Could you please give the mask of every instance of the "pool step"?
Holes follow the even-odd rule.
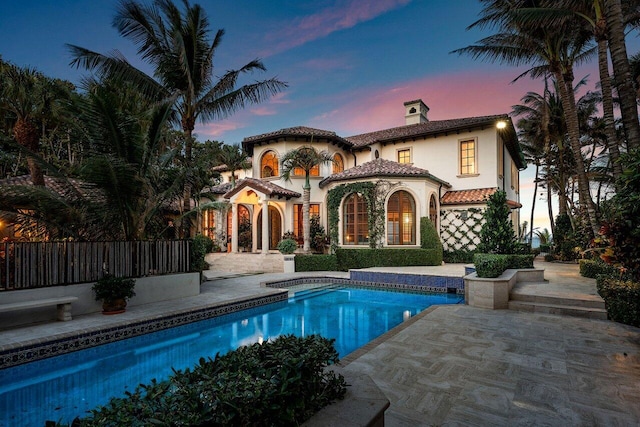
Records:
[[[603,300],[598,295],[594,295],[579,293],[568,293],[564,292],[561,294],[548,289],[545,283],[517,283],[510,293],[509,309],[527,312],[554,314],[605,320],[607,319],[607,314]]]
[[[299,301],[332,292],[336,289],[344,287],[340,285],[334,285],[332,286],[323,286],[321,289],[317,288],[305,290],[300,290],[302,291],[295,292],[294,296],[290,298],[294,301]]]

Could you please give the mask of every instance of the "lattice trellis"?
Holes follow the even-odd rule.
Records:
[[[479,234],[484,221],[483,216],[483,210],[476,208],[470,208],[461,210],[443,210],[440,212],[441,226],[441,237],[443,244],[444,251],[473,251],[480,242]],[[466,214],[466,219],[463,218]]]

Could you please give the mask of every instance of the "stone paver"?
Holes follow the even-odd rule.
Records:
[[[345,370],[369,375],[392,403],[386,414],[386,426],[447,425],[558,425],[640,425],[640,329],[607,321],[504,310],[484,310],[462,305],[434,307],[424,312],[343,360]],[[118,317],[95,315],[79,316],[70,322],[57,322],[0,332],[0,347],[9,340],[16,343],[22,339],[49,338],[62,328],[90,329],[115,321],[136,320],[156,316],[168,307],[196,307],[251,297],[272,290],[259,287],[260,282],[299,277],[305,274],[274,274],[217,278],[202,285],[202,294],[198,297],[134,307]],[[577,267],[543,263],[536,266],[546,269],[547,289],[554,292],[595,295],[595,284],[578,276]],[[347,277],[346,273],[319,273],[319,277],[326,274]]]

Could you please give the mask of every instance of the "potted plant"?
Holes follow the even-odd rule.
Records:
[[[277,248],[283,255],[284,269],[284,273],[290,273],[295,272],[295,259],[293,254],[298,246],[296,241],[292,239],[283,239],[278,243]]]
[[[95,294],[96,301],[103,301],[103,314],[116,314],[124,312],[127,304],[127,300],[135,295],[134,289],[135,283],[135,279],[129,278],[116,277],[107,273],[93,285],[92,289]]]

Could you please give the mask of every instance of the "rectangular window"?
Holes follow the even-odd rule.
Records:
[[[207,210],[203,212],[203,234],[208,237],[215,238],[215,218],[216,212],[213,210]]]
[[[304,235],[303,228],[303,204],[294,204],[294,221],[293,228],[295,236],[299,239],[303,239]],[[309,213],[311,218],[314,216],[320,216],[320,204],[310,204],[310,209]]]
[[[464,141],[460,141],[460,175],[466,175],[475,174],[477,173],[476,164],[476,140],[466,140]]]
[[[411,151],[412,150],[408,149],[397,150],[397,158],[398,163],[411,163]]]

